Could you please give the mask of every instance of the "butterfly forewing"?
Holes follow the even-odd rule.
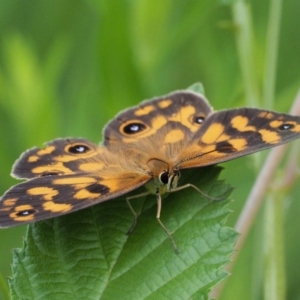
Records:
[[[82,139],[58,139],[48,143],[44,149],[34,148],[25,152],[16,163],[13,169],[13,174],[18,177],[30,179],[13,187],[5,193],[0,202],[0,227],[8,227],[54,217],[84,208],[109,199],[118,197],[135,189],[149,181],[152,177],[141,169],[135,170],[135,165],[129,163],[119,164],[119,159],[126,161],[123,153],[114,154],[106,151],[94,144]]]
[[[86,162],[91,161],[97,165],[97,156],[99,161],[101,164],[101,158],[102,148],[84,139],[57,139],[47,143],[45,147],[41,149],[36,147],[30,149],[23,153],[13,166],[12,175],[17,178],[23,179],[27,179],[41,176],[58,175],[75,174],[82,171],[80,168],[81,167],[84,159]]]
[[[291,141],[300,137],[300,117],[294,116],[256,109],[248,108],[242,108],[240,109],[226,110],[213,113],[206,119],[201,128],[195,135],[189,149],[184,149],[182,153],[180,165],[183,168],[197,167],[214,164],[230,160],[245,155],[266,149]]]
[[[124,147],[131,144],[140,142],[154,136],[164,128],[171,130],[177,125],[184,126],[187,131],[188,129],[190,134],[197,132],[202,125],[203,120],[212,112],[212,109],[207,101],[202,95],[186,91],[177,91],[163,97],[144,101],[138,106],[132,108],[120,113],[111,121],[107,125],[104,130],[104,145],[109,148],[113,148],[121,145]]]

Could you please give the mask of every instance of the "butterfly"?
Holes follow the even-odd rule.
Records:
[[[179,179],[181,170],[213,165],[285,143],[300,137],[300,117],[253,108],[240,108],[213,112],[209,102],[200,94],[189,91],[180,90],[164,96],[144,101],[139,105],[123,111],[107,124],[103,132],[103,143],[97,145],[87,140],[74,138],[56,139],[48,143],[41,149],[36,147],[25,151],[13,166],[12,175],[25,181],[9,189],[0,200],[0,227],[10,227],[64,215],[128,193],[142,186],[146,187],[146,194],[156,194],[158,203],[157,219],[168,235],[172,237],[160,220],[161,195],[181,189],[191,185],[179,186]],[[141,196],[137,195],[126,199],[136,219],[136,215],[128,200]]]

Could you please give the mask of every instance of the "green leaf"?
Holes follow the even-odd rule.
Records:
[[[103,203],[84,210],[61,217],[29,225],[23,248],[14,251],[13,260],[13,278],[9,280],[12,299],[161,299],[208,299],[208,292],[228,275],[222,268],[229,260],[238,234],[223,225],[228,214],[226,207],[228,200],[211,201],[192,188],[187,188],[180,191],[171,193],[163,199],[161,220],[171,232],[179,250],[179,254],[175,253],[170,240],[156,220],[156,199],[152,194],[145,199],[131,200],[136,210],[139,205],[141,210],[136,227],[129,236],[125,234],[130,227],[133,219],[124,197]],[[181,178],[181,184],[190,183],[195,184],[205,193],[213,197],[223,197],[231,193],[232,188],[217,179],[221,170],[219,166],[184,171]],[[139,190],[132,193],[138,194]]]
[[[200,94],[205,95],[205,92],[203,84],[201,82],[197,82],[193,84],[186,89],[192,91],[193,91]]]

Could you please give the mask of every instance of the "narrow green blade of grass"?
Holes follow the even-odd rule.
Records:
[[[228,275],[222,268],[229,260],[238,233],[223,225],[228,214],[227,201],[211,201],[192,188],[188,188],[171,194],[164,198],[161,220],[172,233],[180,253],[176,254],[169,239],[156,220],[156,201],[154,196],[149,196],[145,199],[135,199],[133,205],[142,207],[137,226],[129,237],[126,232],[132,223],[132,217],[124,198],[115,199],[69,215],[33,224],[29,226],[23,248],[15,250],[12,269],[14,275],[9,281],[12,299],[208,299],[209,291]],[[217,180],[221,167],[211,167],[183,172],[181,184],[190,183],[197,184],[202,191],[213,197],[229,196],[233,188]]]

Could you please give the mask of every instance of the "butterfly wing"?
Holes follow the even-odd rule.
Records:
[[[104,132],[105,137],[104,146],[98,146],[83,139],[58,139],[48,143],[44,149],[34,148],[25,152],[15,164],[12,173],[17,178],[27,179],[27,181],[13,187],[0,199],[0,227],[17,225],[54,217],[111,199],[129,192],[143,185],[161,173],[166,167],[191,168],[215,164],[285,143],[300,137],[300,117],[287,115],[268,111],[247,108],[228,110],[212,113],[209,105],[205,99],[195,93],[180,91],[163,97],[144,102],[140,106],[124,111],[108,124]]]
[[[91,171],[84,168],[82,160],[86,160],[87,164],[89,160],[93,160],[93,168],[101,167],[101,160],[95,159],[104,149],[84,139],[70,139],[56,139],[50,142],[46,143],[45,147],[41,149],[37,147],[32,148],[24,152],[14,164],[12,172],[12,176],[19,179],[28,179],[43,176],[75,174],[84,171]]]
[[[9,227],[54,217],[84,208],[122,195],[143,185],[153,178],[140,168],[136,171],[135,165],[130,165],[122,155],[127,156],[126,151],[115,154],[109,152],[105,149],[82,139],[60,139],[49,142],[44,149],[34,148],[24,153],[13,167],[13,174],[17,177],[30,179],[14,186],[5,193],[0,202],[0,227]],[[121,166],[119,160],[125,161]]]
[[[202,121],[213,111],[206,99],[202,96],[193,92],[185,91],[177,91],[165,96],[145,101],[138,106],[126,110],[117,115],[115,118],[108,123],[104,130],[104,145],[111,149],[119,147],[121,142],[123,147],[130,146],[133,144],[138,144],[160,133],[164,128],[169,129],[164,132],[164,135],[173,128],[180,126],[185,128],[191,136],[198,131],[202,124]]]
[[[188,147],[182,151],[177,165],[181,168],[188,168],[204,166],[215,164],[233,159],[242,156],[283,144],[300,137],[300,117],[263,110],[248,108],[242,108],[238,109],[226,110],[213,113],[204,121],[202,126],[196,134]]]

